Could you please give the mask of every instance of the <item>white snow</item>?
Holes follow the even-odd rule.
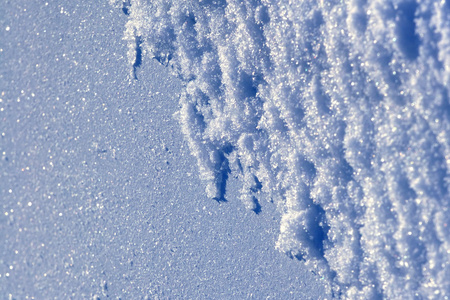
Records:
[[[129,44],[128,61],[136,73],[137,50],[171,68],[185,82],[177,117],[192,154],[197,160],[200,176],[205,182],[207,195],[219,201],[226,200],[224,187],[228,172],[242,181],[241,197],[245,206],[257,212],[265,209],[265,203],[259,203],[261,191],[273,198],[282,214],[279,238],[275,246],[281,251],[302,259],[327,279],[329,288],[338,297],[367,299],[380,297],[394,299],[415,297],[445,299],[450,295],[450,236],[449,225],[450,109],[448,88],[450,77],[450,6],[448,1],[353,0],[337,1],[245,0],[152,0],[133,0],[129,3],[129,20],[126,26],[125,39]]]
[[[218,203],[205,197],[203,184],[195,174],[197,167],[174,117],[182,83],[169,74],[169,69],[151,60],[144,50],[137,56],[141,42],[136,38],[130,40],[134,57],[131,65],[127,65],[127,43],[122,40],[129,4],[115,1],[116,7],[110,5],[109,1],[35,0],[2,0],[0,4],[0,183],[0,299],[300,299],[322,299],[330,297],[324,292],[323,281],[305,268],[304,263],[291,260],[272,247],[278,233],[279,216],[274,205],[266,205],[264,213],[257,215],[231,199],[239,197],[237,181],[230,176],[227,187],[228,204]],[[215,158],[203,153],[222,164],[220,151]]]

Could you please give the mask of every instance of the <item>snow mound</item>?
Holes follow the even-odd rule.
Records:
[[[257,199],[261,192],[270,194],[282,213],[280,235],[276,247],[289,255],[304,260],[329,282],[329,287],[338,298],[367,299],[380,297],[394,299],[417,297],[443,299],[450,295],[450,221],[449,203],[450,131],[450,109],[448,85],[450,81],[450,1],[354,0],[332,1],[250,0],[134,0],[121,2],[112,0],[129,16],[124,38],[128,42],[131,77],[137,77],[142,57],[151,57],[168,66],[185,82],[178,118],[193,155],[197,158],[201,178],[206,182],[206,191],[209,197],[223,202],[227,175],[231,173],[242,180],[241,197],[244,205],[258,213],[265,207]]]

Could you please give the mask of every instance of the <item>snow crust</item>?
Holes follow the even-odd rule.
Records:
[[[129,44],[128,58],[132,77],[137,78],[142,56],[151,57],[168,66],[185,82],[177,117],[192,154],[197,160],[200,176],[205,182],[207,196],[225,202],[225,184],[230,173],[242,182],[241,199],[246,207],[258,213],[265,205],[258,200],[261,193],[269,194],[283,215],[276,247],[289,255],[303,260],[328,280],[328,288],[338,297],[356,299],[388,298],[393,299],[447,299],[450,294],[450,215],[449,211],[450,111],[448,86],[450,78],[450,5],[448,1],[355,0],[331,1],[247,0],[133,0],[123,2],[114,0],[129,16],[124,38]]]

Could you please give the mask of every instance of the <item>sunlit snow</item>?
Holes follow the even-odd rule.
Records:
[[[445,299],[450,293],[450,215],[449,211],[450,121],[449,90],[450,76],[450,5],[448,1],[354,0],[330,1],[248,0],[192,0],[116,1],[112,2],[130,16],[123,36],[129,45],[130,79],[147,80],[138,76],[142,56],[154,58],[171,69],[185,83],[177,116],[192,154],[197,159],[200,176],[205,182],[207,196],[218,201],[226,201],[226,181],[228,176],[237,176],[242,183],[241,198],[245,206],[257,213],[264,210],[265,203],[259,201],[261,193],[269,194],[282,214],[279,238],[275,247],[291,256],[304,260],[327,279],[329,288],[337,297],[367,299],[381,297],[392,299],[428,298]]]

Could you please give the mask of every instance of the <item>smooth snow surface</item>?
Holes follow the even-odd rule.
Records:
[[[138,78],[143,57],[152,57],[172,69],[185,83],[177,116],[206,186],[207,195],[219,201],[226,201],[225,188],[228,175],[237,176],[242,183],[241,198],[246,207],[258,213],[264,211],[266,203],[259,202],[261,192],[269,194],[283,215],[276,248],[303,260],[327,278],[329,288],[336,296],[345,298],[446,299],[450,294],[450,215],[449,210],[450,110],[448,85],[450,81],[450,1],[355,0],[333,1],[253,0],[133,0],[124,2],[111,0],[112,4],[122,8],[129,17],[124,36],[129,46],[128,57],[131,78]]]

